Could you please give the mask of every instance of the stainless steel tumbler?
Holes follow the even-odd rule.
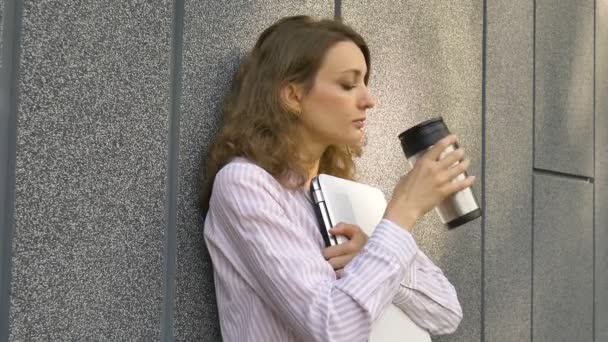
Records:
[[[417,160],[438,141],[451,133],[441,117],[437,117],[423,122],[405,131],[399,135],[402,148],[411,167],[413,167]],[[458,227],[481,216],[482,212],[470,187],[469,187],[450,196],[438,205],[435,209],[440,218],[441,222],[451,229]],[[447,148],[441,154],[440,159],[444,158],[444,156],[458,148],[458,144],[453,144]],[[468,177],[467,173],[465,172],[456,177],[453,181],[462,181]]]

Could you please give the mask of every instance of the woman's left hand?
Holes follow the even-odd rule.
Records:
[[[333,235],[341,235],[346,237],[349,240],[338,245],[325,248],[322,253],[325,258],[332,266],[336,272],[339,279],[342,275],[343,269],[361,250],[366,243],[367,243],[368,237],[365,233],[359,226],[350,224],[341,223],[328,231]]]

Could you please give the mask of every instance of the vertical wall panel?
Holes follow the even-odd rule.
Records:
[[[74,341],[97,340],[122,341],[154,341],[159,339],[162,298],[161,288],[163,276],[162,249],[163,241],[169,81],[169,59],[172,3],[167,1],[74,2],[76,1],[24,1],[19,92],[15,214],[15,232],[13,244],[10,337],[14,341]]]
[[[397,137],[401,131],[425,119],[442,115],[452,131],[456,132],[472,163],[470,173],[478,176],[475,189],[476,198],[481,199],[481,54],[482,32],[482,1],[451,2],[441,1],[344,1],[342,3],[342,15],[345,21],[359,31],[369,43],[372,56],[370,87],[378,101],[377,107],[369,112],[367,129],[368,141],[363,157],[358,163],[360,179],[381,188],[389,197],[399,177],[407,171],[406,162]],[[420,246],[442,269],[455,286],[464,310],[464,319],[456,333],[452,336],[438,337],[436,341],[478,341],[480,337],[481,305],[481,246],[480,219],[452,231],[447,231],[433,211],[418,222],[414,234]]]
[[[14,206],[14,191],[16,136],[15,131],[16,121],[16,114],[15,87],[18,70],[18,56],[20,36],[20,23],[21,3],[13,0],[5,4],[4,0],[0,0],[0,340],[7,341],[9,333],[9,323],[10,261],[12,253],[12,245]]]
[[[595,281],[595,301],[596,309],[595,314],[596,342],[608,342],[608,209],[608,84],[608,33],[608,0],[596,0],[596,33],[595,80],[596,84],[595,95],[595,208]]]
[[[6,0],[0,0],[0,56],[2,56],[3,44],[3,39],[4,21],[4,4]],[[1,57],[0,59],[0,68],[2,67],[3,63],[3,61]]]
[[[202,239],[202,228],[198,217],[197,198],[199,189],[198,176],[201,155],[205,155],[218,127],[219,103],[243,54],[252,47],[261,31],[283,16],[302,14],[332,18],[334,11],[334,2],[329,0],[309,0],[296,3],[270,0],[258,1],[186,1],[185,9],[182,112],[180,136],[179,190],[178,211],[175,327],[176,341],[216,341],[220,338],[212,275],[212,267]]]
[[[535,215],[534,219],[533,302],[533,342],[575,341],[580,342],[592,342],[593,299],[593,184],[581,180],[555,176],[535,174],[534,179],[534,205]]]
[[[591,177],[593,176],[593,88],[593,0],[566,0],[557,2],[550,0],[536,0],[536,65],[535,158],[534,165],[538,168]]]
[[[486,146],[485,163],[486,185],[485,189],[486,203],[484,257],[484,286],[485,341],[530,341],[531,277],[532,181],[533,97],[533,60],[532,56],[533,42],[533,3],[529,1],[507,1],[487,0],[486,87],[486,130],[484,138]]]

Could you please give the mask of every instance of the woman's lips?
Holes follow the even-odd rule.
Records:
[[[353,125],[358,129],[363,129],[365,126],[365,119],[360,119],[362,120],[357,120],[353,121]]]

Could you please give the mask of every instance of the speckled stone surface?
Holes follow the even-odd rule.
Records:
[[[485,189],[486,203],[484,257],[484,341],[530,341],[531,317],[530,313],[531,303],[532,204],[533,124],[533,58],[533,3],[527,0],[509,1],[487,0],[486,100],[485,167],[486,184]]]
[[[457,2],[441,1],[356,1],[342,0],[342,17],[363,35],[370,45],[372,60],[370,86],[378,101],[376,108],[370,111],[368,118],[368,144],[358,166],[361,180],[381,188],[389,197],[399,177],[409,169],[397,138],[398,134],[422,120],[441,115],[451,130],[457,134],[461,143],[472,162],[470,174],[479,176],[473,190],[479,201],[481,192],[481,67],[482,1]],[[420,246],[442,269],[455,286],[462,304],[465,318],[455,334],[436,338],[436,341],[472,341],[480,339],[481,303],[481,220],[476,220],[449,232],[441,223],[433,210],[419,221],[414,234]]]
[[[536,63],[535,160],[535,167],[584,176],[593,177],[593,150],[588,146],[593,146],[593,6],[594,0],[565,0],[558,3],[550,0],[537,0],[536,5]]]
[[[264,1],[185,1],[183,65],[183,89],[180,131],[179,200],[178,208],[175,322],[175,341],[219,341],[219,329],[212,276],[212,266],[202,239],[202,228],[198,219],[197,196],[201,155],[205,154],[218,127],[218,104],[226,90],[241,55],[251,48],[262,30],[283,16],[301,14],[306,14],[318,17],[333,17],[335,2],[310,0],[296,2]]]
[[[595,285],[596,290],[595,301],[596,309],[595,314],[596,342],[608,342],[608,209],[608,162],[608,66],[606,62],[608,58],[608,1],[596,1],[596,49],[595,64],[596,72],[595,77],[596,87],[595,92],[596,96],[595,109],[595,147],[595,249],[596,253],[595,260],[596,264]]]
[[[0,68],[1,68],[4,62],[2,58],[1,59],[4,44],[3,43],[4,39],[3,35],[4,29],[3,31],[4,25],[4,2],[7,0],[0,0]]]
[[[170,39],[172,12],[172,1],[152,1],[134,0],[106,3],[95,1],[33,1],[24,1],[17,145],[15,231],[13,244],[10,334],[10,341],[159,341],[162,303],[164,211],[166,174]]]
[[[534,223],[533,297],[533,342],[571,341],[584,342],[592,342],[593,302],[593,184],[581,180],[549,175],[541,175],[535,174]]]

